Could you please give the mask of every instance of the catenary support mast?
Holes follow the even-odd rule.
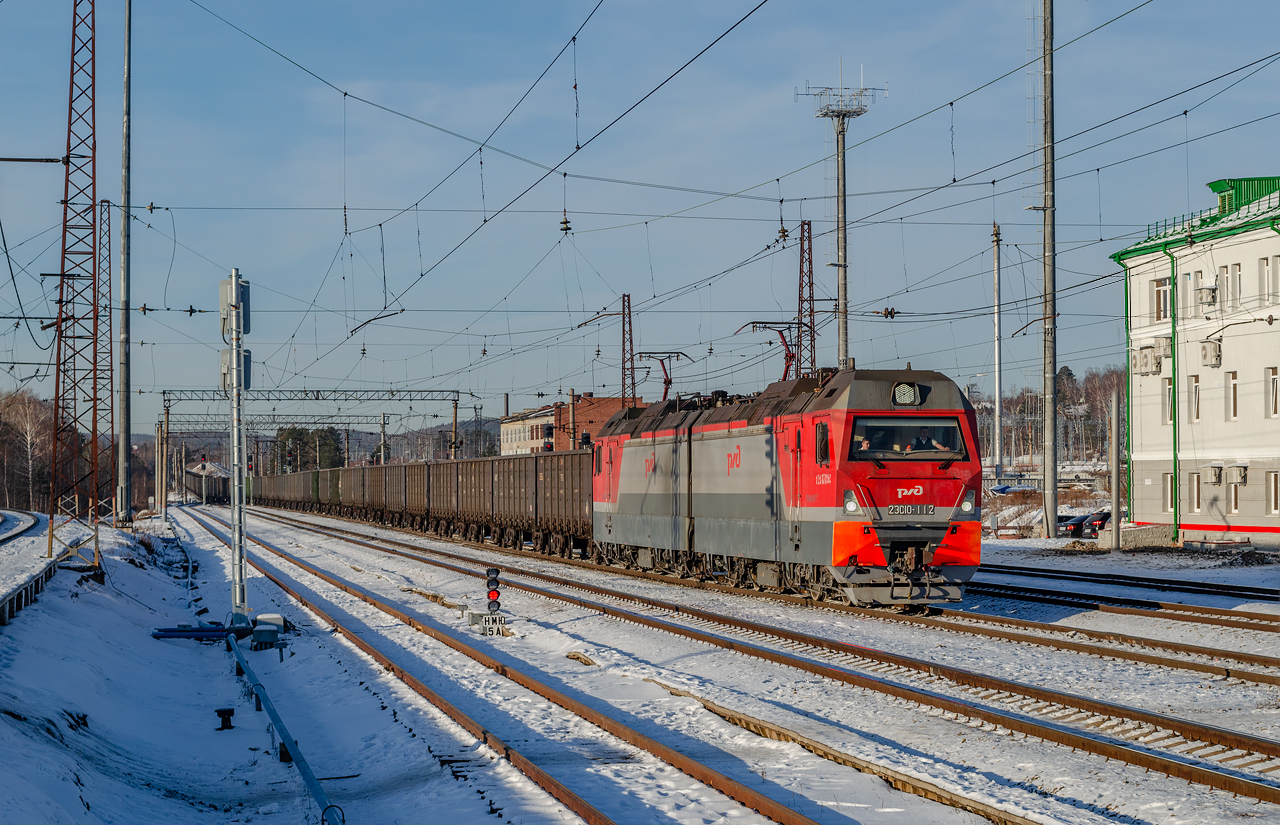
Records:
[[[1057,490],[1057,391],[1055,229],[1055,181],[1053,43],[1053,0],[1042,0],[1043,120],[1043,277],[1043,388],[1044,398],[1043,421],[1043,465],[1045,536],[1055,537],[1058,505]]]
[[[130,316],[131,294],[130,279],[131,227],[131,195],[130,172],[131,136],[131,0],[125,0],[122,172],[121,186],[119,310],[119,333],[118,356],[119,370],[117,402],[117,448],[116,519],[118,524],[132,522],[131,376],[130,367]]]

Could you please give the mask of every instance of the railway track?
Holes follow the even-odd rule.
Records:
[[[400,608],[342,580],[258,538],[246,534],[247,540],[302,570],[461,654],[508,680],[592,724],[616,738],[661,760],[692,778],[781,825],[816,825],[812,819],[680,752],[568,696],[530,674],[521,671],[451,635],[420,622]],[[592,825],[607,825],[613,821],[540,765],[457,708],[410,674],[407,668],[371,645],[358,633],[347,627],[312,599],[308,599],[286,581],[250,557],[248,563],[402,681],[499,754],[563,804]],[[226,539],[204,520],[187,511],[188,517],[226,546]],[[1031,825],[1029,820],[992,810],[998,822],[1014,825]],[[981,811],[984,806],[975,803],[971,810]],[[227,528],[226,521],[212,517]]]
[[[810,606],[875,620],[1000,639],[1012,642],[1198,672],[1262,684],[1280,684],[1280,657],[1226,650],[1119,633],[1061,626],[1042,622],[949,609],[936,609],[936,615],[902,614],[835,603],[815,601],[810,597],[747,589],[692,579],[680,579],[654,572],[609,567],[610,574],[657,581],[672,585],[772,600],[794,605]],[[602,569],[595,563],[551,555],[536,555],[491,544],[429,536],[435,539],[519,559],[535,558],[556,564],[595,570]],[[420,537],[424,534],[398,528],[370,525],[377,529]],[[1133,648],[1169,651],[1185,658],[1152,655]],[[271,516],[302,526],[314,525],[273,512]],[[1106,646],[1080,642],[1063,636],[1082,637],[1110,644]],[[1250,670],[1245,666],[1273,669],[1269,672]],[[419,549],[417,544],[401,544],[409,549]],[[363,538],[368,535],[352,531],[352,535]],[[257,507],[254,514],[263,515],[264,511]],[[343,528],[329,528],[341,533]]]
[[[29,522],[23,526],[14,528],[0,536],[0,546],[29,532],[38,525],[39,519],[33,514],[27,513],[23,511],[4,511],[6,515],[17,515],[25,517]]]
[[[1216,583],[1155,578],[1108,573],[1104,574],[1009,565],[983,564],[978,571],[1029,577],[1084,582],[1105,585],[1119,585],[1166,592],[1177,592],[1212,595],[1258,601],[1280,602],[1280,589]]]
[[[1149,617],[1177,621],[1275,633],[1280,633],[1280,614],[1259,613],[1090,593],[1081,593],[1030,587],[1009,583],[971,582],[967,585],[967,593],[1072,607],[1100,612]]]
[[[530,571],[507,568],[507,572],[532,577],[559,590],[508,581],[507,586],[774,663],[785,665],[931,709],[961,723],[1019,733],[1263,801],[1280,802],[1280,787],[1268,775],[1280,769],[1280,742],[1128,707],[1001,679],[949,666],[803,634]],[[272,516],[281,524],[384,553],[479,578],[479,573],[452,563],[477,564],[475,559],[383,539],[353,538],[353,531],[330,530]],[[642,613],[568,594],[561,590],[585,592],[645,609]],[[409,553],[387,545],[405,546]],[[428,555],[452,560],[440,562]]]

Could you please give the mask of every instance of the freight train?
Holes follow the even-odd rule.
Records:
[[[440,462],[318,470],[252,479],[251,503],[322,513],[536,552],[583,558],[604,566],[618,566],[863,605],[906,605],[957,601],[981,560],[981,467],[974,410],[953,381],[932,371],[874,371],[849,369],[780,382],[751,397],[719,393],[623,409],[604,426],[587,449]]]

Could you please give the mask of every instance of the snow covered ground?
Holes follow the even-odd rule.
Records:
[[[42,530],[36,529],[21,537],[14,538],[0,545],[0,596],[23,584],[48,562],[46,544]],[[48,521],[46,517],[11,511],[0,511],[0,539],[24,528],[35,518],[43,524]]]
[[[806,734],[820,742],[1043,822],[1220,823],[1280,817],[1280,810],[1040,742],[955,723],[917,707],[511,589],[502,594],[515,636],[481,639],[453,611],[401,589],[409,586],[480,606],[483,595],[478,580],[251,519],[250,531],[386,600],[398,600],[422,621],[452,633],[659,738],[825,823],[976,823],[980,818],[895,791],[882,781],[820,759],[795,745],[764,739],[715,717],[695,700],[672,695],[651,680]],[[153,552],[104,529],[105,585],[61,570],[39,599],[0,634],[0,821],[17,823],[110,822],[148,823],[315,822],[319,816],[292,767],[277,762],[266,714],[255,713],[224,646],[150,639],[149,628],[224,616],[229,605],[228,560],[221,546],[178,511],[176,523],[186,551],[157,541]],[[274,651],[247,654],[318,776],[331,796],[352,823],[579,821],[555,801],[251,571],[249,603],[257,612],[280,612],[300,627],[282,663]],[[754,823],[766,820],[585,723],[573,723],[544,701],[274,557],[251,550],[250,554],[328,602],[372,644],[413,663],[414,673],[514,745],[570,776],[592,803],[620,822]],[[575,570],[570,577],[824,636],[1143,707],[1273,738],[1280,732],[1280,689],[957,634]],[[984,542],[988,561],[1264,584],[1280,566],[1236,568],[1204,556],[1062,556],[1061,541]],[[1076,612],[1039,604],[1018,615],[1244,649],[1276,644],[1269,634]],[[42,555],[45,539],[39,530],[18,540],[29,559]],[[185,589],[185,552],[197,563],[195,604]],[[234,731],[217,731],[216,708],[235,708]],[[530,557],[521,565],[568,576],[552,563]],[[486,554],[421,538],[417,541],[484,558]],[[974,610],[1015,608],[973,603]],[[573,651],[595,665],[565,658]]]

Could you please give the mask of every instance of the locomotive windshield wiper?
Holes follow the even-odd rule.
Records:
[[[953,453],[952,457],[943,462],[939,467],[939,470],[945,470],[947,469],[958,460],[963,457],[963,453],[958,450],[952,452]]]

